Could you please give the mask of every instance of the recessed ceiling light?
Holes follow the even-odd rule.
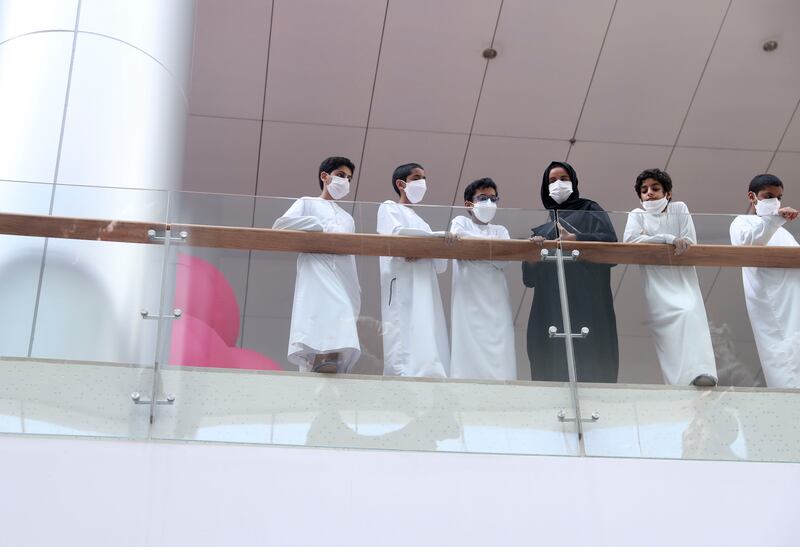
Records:
[[[498,53],[494,48],[486,48],[482,53],[483,57],[487,59],[492,59],[496,57]]]
[[[770,40],[763,43],[763,50],[769,52],[773,51],[777,49],[778,45],[777,41],[773,40]]]

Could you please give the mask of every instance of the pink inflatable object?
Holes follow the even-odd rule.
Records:
[[[234,291],[224,276],[215,266],[200,258],[185,254],[179,254],[176,269],[176,284],[174,302],[174,307],[181,309],[184,313],[201,320],[218,333],[228,346],[234,346],[238,337],[240,327],[239,308]]]
[[[235,347],[240,327],[239,309],[235,294],[229,283],[218,269],[203,259],[185,254],[178,254],[174,307],[182,310],[183,314],[179,319],[172,322],[170,364],[189,366],[231,368],[254,370],[283,370],[277,363],[253,350]]]

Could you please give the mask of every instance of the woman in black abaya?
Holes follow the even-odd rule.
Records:
[[[595,264],[578,260],[564,263],[572,332],[580,332],[581,327],[588,327],[591,333],[585,338],[573,338],[573,344],[578,382],[616,382],[618,371],[618,345],[613,301],[610,285],[610,265]],[[578,179],[572,166],[564,162],[552,162],[544,172],[541,188],[541,196],[544,207],[550,211],[550,221],[533,229],[531,239],[538,242],[549,240],[597,241],[616,242],[617,238],[609,217],[599,204],[591,200],[581,198],[578,189]],[[548,330],[551,325],[563,333],[562,314],[555,262],[522,262],[523,281],[526,286],[534,288],[534,297],[527,330],[527,347],[533,380],[568,381],[568,376],[564,339],[549,337]]]

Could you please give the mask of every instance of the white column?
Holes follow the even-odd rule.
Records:
[[[0,210],[166,222],[167,190],[180,188],[195,9],[194,0],[0,0],[0,181],[27,181],[34,184],[0,182]],[[56,358],[149,363],[153,358],[156,322],[144,322],[138,312],[143,308],[158,313],[162,249],[148,246],[52,239],[5,238],[0,243],[0,305],[4,310],[3,327],[0,331],[0,355],[27,355]]]

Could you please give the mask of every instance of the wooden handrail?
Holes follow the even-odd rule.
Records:
[[[502,240],[462,239],[449,245],[441,238],[435,238],[333,233],[307,232],[253,228],[124,221],[0,213],[0,234],[26,236],[148,244],[161,243],[148,238],[148,230],[155,230],[161,235],[167,227],[174,235],[182,230],[188,233],[186,241],[177,244],[187,246],[266,251],[347,254],[366,256],[384,256],[478,260],[483,259],[518,261],[540,261],[541,247],[527,240]],[[687,265],[733,267],[750,266],[788,268],[800,268],[800,247],[695,245],[679,257],[675,255],[673,246],[664,244],[641,244],[578,242],[565,242],[561,244],[565,252],[580,251],[579,260],[597,263],[689,266]],[[555,249],[557,242],[545,242],[544,248]]]

